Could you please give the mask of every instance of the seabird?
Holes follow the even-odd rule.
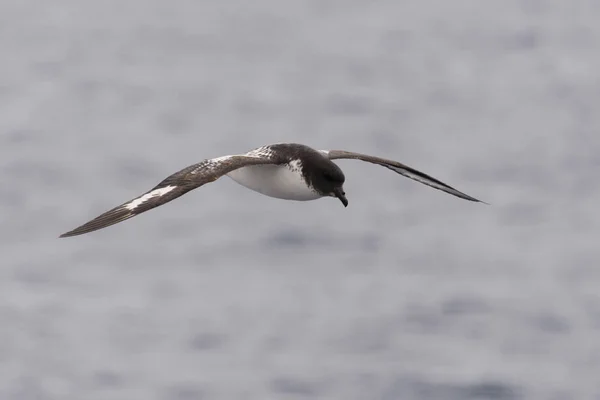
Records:
[[[305,145],[292,143],[279,143],[256,148],[244,154],[224,156],[205,160],[185,168],[169,176],[149,191],[102,214],[88,222],[59,236],[66,237],[79,235],[101,229],[128,219],[173,200],[192,190],[214,181],[225,175],[247,188],[267,196],[289,200],[307,201],[325,197],[337,197],[345,207],[349,204],[343,188],[345,180],[344,172],[331,160],[340,159],[356,159],[383,166],[401,175],[463,199],[475,202],[483,202],[460,191],[422,172],[396,161],[358,153],[340,150],[316,150]]]

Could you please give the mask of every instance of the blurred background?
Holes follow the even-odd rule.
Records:
[[[392,0],[257,0],[253,1],[145,0],[3,0],[0,11],[0,398],[9,400],[382,399],[600,399],[600,211],[600,115],[596,109],[600,101],[600,4],[592,0],[414,1]],[[125,223],[84,236],[58,240],[56,236],[145,191],[176,170],[206,158],[246,151],[266,143],[301,142],[316,148],[353,150],[402,161],[493,205],[473,204],[431,189],[376,166],[351,160],[338,161],[346,174],[347,210],[335,198],[299,203],[263,197],[225,178]]]

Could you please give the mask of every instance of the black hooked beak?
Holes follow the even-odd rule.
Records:
[[[342,187],[337,187],[339,188],[335,188],[333,192],[334,196],[336,197],[341,201],[345,208],[346,207],[348,206],[348,201],[345,195],[345,193]]]

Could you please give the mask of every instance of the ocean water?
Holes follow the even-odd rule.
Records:
[[[3,0],[0,9],[0,400],[56,400],[337,399],[351,400],[600,399],[600,112],[600,5],[593,1],[523,0],[484,1],[318,0],[193,1],[123,0]],[[300,142],[321,149],[340,148],[396,159],[430,174],[492,205],[469,203],[400,177],[385,169],[353,160],[339,160],[347,179],[348,209],[334,199],[297,203],[263,197],[224,178],[139,217],[89,235],[59,240],[56,236],[149,189],[172,172],[200,160],[281,141]]]

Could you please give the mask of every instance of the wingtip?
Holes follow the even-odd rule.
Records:
[[[76,232],[76,230],[72,230],[64,233],[58,236],[58,238],[65,238],[79,235],[80,233]]]
[[[491,204],[484,201],[476,198],[465,193],[459,191],[453,188],[450,189],[453,189],[453,192],[446,192],[468,201],[485,204],[486,205],[491,205]]]

